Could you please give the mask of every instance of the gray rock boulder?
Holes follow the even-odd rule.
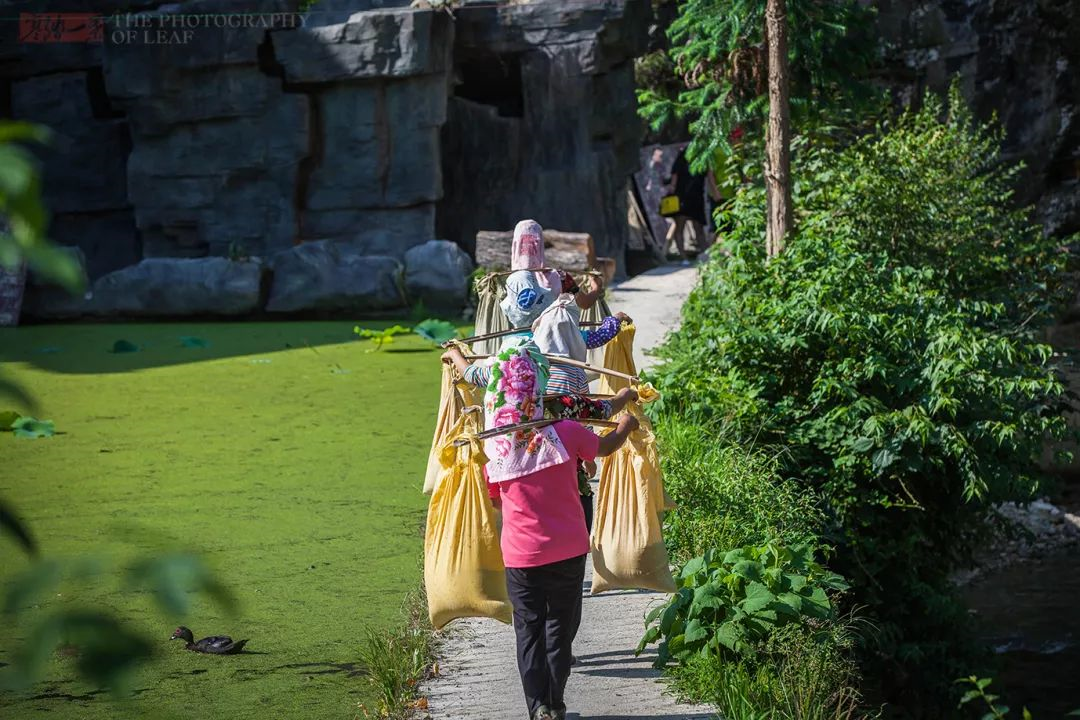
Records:
[[[402,258],[406,250],[435,235],[435,204],[427,203],[407,208],[351,209],[320,211],[309,210],[305,213],[303,230],[305,235],[320,239],[331,239],[344,242],[366,255],[386,255]]]
[[[442,11],[396,8],[355,13],[340,24],[271,32],[276,57],[284,69],[286,81],[293,83],[324,83],[372,78],[402,77],[440,73],[448,66],[453,40],[453,20]]]
[[[468,255],[454,243],[444,240],[433,240],[408,250],[405,254],[405,288],[411,302],[422,301],[426,309],[441,313],[458,313],[464,306],[468,296],[468,282],[474,266]]]
[[[322,240],[302,244],[274,255],[271,259],[273,279],[266,309],[270,312],[279,313],[312,311],[319,312],[345,312],[360,313],[401,308],[404,303],[399,286],[401,265],[394,257],[365,255],[357,248],[327,240]]]
[[[90,303],[91,312],[98,315],[159,316],[216,315],[229,316],[250,314],[259,308],[265,265],[256,259],[239,262],[220,257],[199,258],[151,258],[104,276],[94,283]]]

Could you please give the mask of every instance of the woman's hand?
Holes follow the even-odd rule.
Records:
[[[463,376],[466,369],[470,368],[470,364],[465,358],[459,347],[453,346],[441,355],[441,359],[443,363],[454,365]]]
[[[628,403],[637,401],[639,397],[638,392],[632,388],[624,388],[614,395],[611,401],[612,408],[612,412],[616,413],[622,410]]]
[[[615,317],[622,323],[627,323],[632,324],[633,322],[632,318],[623,312],[616,312]]]

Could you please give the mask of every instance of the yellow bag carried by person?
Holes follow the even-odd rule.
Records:
[[[601,296],[593,306],[581,312],[581,322],[599,323],[606,317],[613,314],[605,298]],[[588,350],[587,357],[587,363],[595,367],[604,367],[605,346]],[[574,276],[579,285],[583,285],[588,274]],[[592,380],[603,377],[595,373],[589,371],[585,374]]]
[[[447,438],[441,457],[446,470],[430,499],[425,536],[424,578],[430,619],[434,629],[440,629],[452,620],[465,617],[490,617],[509,624],[513,615],[508,596],[494,508],[490,499],[482,469],[486,460],[481,441],[474,439],[482,427],[483,413],[467,412],[462,417],[463,431]],[[458,437],[470,440],[459,448],[453,444]]]
[[[604,346],[604,357],[602,367],[631,375],[637,375],[633,355],[633,343],[636,330],[633,323],[623,323],[616,337]],[[630,381],[624,379],[602,374],[599,379],[598,392],[605,394],[614,394],[631,385]]]
[[[440,458],[443,446],[451,430],[460,418],[462,409],[466,406],[462,395],[456,386],[461,380],[455,368],[448,363],[443,365],[439,407],[433,439],[429,455],[423,487],[424,494],[429,495],[434,491],[442,468]]]
[[[600,477],[591,546],[593,570],[592,594],[614,589],[645,589],[671,593],[676,589],[661,531],[660,513],[665,505],[654,438],[651,432],[640,428],[632,433],[626,443],[604,461]]]
[[[510,329],[510,323],[500,306],[505,290],[506,275],[490,273],[477,279],[474,285],[478,298],[474,327],[474,335],[483,335]],[[501,346],[502,338],[474,342],[473,347],[477,354],[496,354]]]
[[[649,483],[651,496],[662,498],[661,511],[669,511],[674,509],[678,506],[667,493],[663,483],[662,467],[659,458],[652,426],[648,417],[643,411],[640,404],[630,403],[626,408],[625,412],[631,413],[639,420],[639,431],[645,434],[651,440],[641,445],[643,474]],[[650,385],[646,385],[654,394],[651,399],[659,398],[659,393]],[[638,386],[639,393],[643,393],[643,387]]]

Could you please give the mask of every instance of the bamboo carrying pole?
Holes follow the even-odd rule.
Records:
[[[518,333],[531,332],[532,328],[529,326],[514,328],[473,336],[459,340],[454,340],[443,343],[442,347],[449,347],[453,342],[463,343],[467,343],[486,340]],[[579,327],[598,327],[603,323],[597,322],[580,322]]]
[[[545,419],[512,425],[508,425],[493,429],[484,431],[475,435],[476,439],[482,440],[522,430],[540,428],[560,422],[563,418],[556,419]],[[617,427],[619,422],[607,420],[572,418],[567,418],[573,421],[588,425],[594,425],[606,427]],[[469,439],[458,439],[453,442],[454,446],[459,447],[469,443]]]
[[[569,271],[571,274],[597,276],[603,276],[605,272],[595,269],[576,271],[573,270]],[[528,268],[527,271],[532,272],[546,272],[559,271],[557,268],[545,267],[539,268]],[[487,275],[498,276],[509,275],[520,270],[506,270],[504,271],[491,271]]]
[[[550,363],[555,364],[576,367],[581,369],[624,379],[634,383],[640,382],[640,377],[608,369],[594,366],[568,358],[543,354],[548,359]],[[469,361],[481,360],[490,358],[493,355],[464,355],[464,358]]]

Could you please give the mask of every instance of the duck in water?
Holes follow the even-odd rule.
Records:
[[[192,631],[186,627],[181,626],[174,631],[169,640],[184,639],[186,649],[195,652],[210,654],[236,654],[241,652],[249,640],[245,639],[234,642],[229,636],[211,636],[195,641]]]

